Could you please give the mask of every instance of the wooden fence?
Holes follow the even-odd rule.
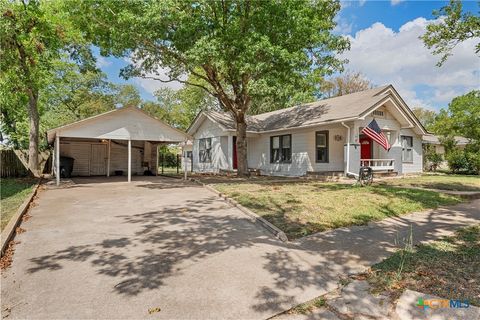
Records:
[[[11,177],[19,177],[28,175],[28,171],[20,160],[16,154],[14,150],[8,149],[0,149],[0,172],[2,178]]]

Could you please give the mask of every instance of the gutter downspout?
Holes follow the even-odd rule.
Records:
[[[350,127],[347,125],[342,121],[341,123],[342,125],[343,126],[347,128],[347,151],[346,158],[347,156],[346,163],[346,168],[345,172],[347,176],[351,175],[355,177],[353,178],[358,178],[358,174],[350,172],[349,170],[350,154]]]

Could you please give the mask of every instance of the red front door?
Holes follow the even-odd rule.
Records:
[[[237,149],[236,140],[236,136],[233,136],[233,151],[232,155],[233,161],[233,169],[237,169],[238,162],[237,161]]]
[[[364,136],[362,137],[360,137],[361,153],[361,159],[372,159],[372,144],[373,140],[371,138]]]

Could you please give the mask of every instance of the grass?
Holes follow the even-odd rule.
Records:
[[[434,189],[458,191],[480,191],[480,176],[468,175],[439,174],[426,174],[419,177],[411,177],[407,178],[386,180],[382,181],[382,184],[393,185],[407,187],[417,187]]]
[[[292,314],[307,314],[311,313],[314,309],[320,308],[325,306],[326,300],[322,297],[318,297],[304,303],[300,304],[289,310],[285,313]]]
[[[393,255],[380,263],[373,266],[368,279],[375,291],[390,293],[394,298],[398,298],[405,289],[413,290],[438,296],[442,298],[468,300],[473,305],[480,306],[480,224],[458,230],[453,236],[443,238],[434,242],[417,246],[410,249],[399,250]]]
[[[20,178],[16,179],[12,178],[2,178],[0,181],[0,187],[1,223],[1,231],[6,226],[11,218],[16,212],[19,207],[32,191],[35,184],[36,180],[28,178]]]
[[[343,184],[316,182],[303,182],[299,183],[246,183],[214,184],[213,187],[236,200],[241,204],[255,212],[285,232],[289,239],[299,238],[313,233],[330,229],[354,225],[363,225],[371,221],[380,220],[387,217],[400,215],[429,208],[435,208],[441,205],[451,205],[460,202],[459,198],[431,191],[398,187],[386,185],[381,185],[366,187],[360,187]]]

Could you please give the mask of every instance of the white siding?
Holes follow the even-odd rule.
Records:
[[[288,131],[283,131],[280,133],[262,134],[258,137],[248,139],[248,164],[250,168],[260,169],[262,174],[275,175],[299,176],[304,175],[309,171],[321,172],[324,171],[343,171],[344,144],[346,137],[346,128],[332,125],[333,126],[324,126],[313,129],[303,129]],[[291,163],[270,163],[270,137],[285,134],[292,134],[292,159]],[[315,141],[316,131],[329,130],[329,163],[316,163],[315,158],[316,153],[315,146]],[[341,136],[343,140],[335,141],[335,135]]]
[[[194,172],[209,172],[216,173],[222,170],[228,170],[229,168],[227,155],[228,147],[227,135],[223,131],[217,124],[208,119],[206,119],[200,126],[194,135],[193,146],[193,150]],[[212,138],[212,161],[208,163],[199,163],[199,138]]]
[[[100,142],[76,141],[65,141],[60,143],[60,155],[75,158],[72,175],[75,176],[90,176],[91,147],[92,143],[98,144]],[[124,175],[127,175],[128,165],[128,153],[126,143],[125,141],[120,142],[122,145],[117,144],[112,141],[111,145],[110,166],[110,175],[114,175],[114,170],[123,170]],[[139,175],[143,174],[142,160],[143,158],[143,150],[138,148],[133,148],[133,146],[143,147],[143,142],[132,142],[132,175]],[[152,149],[156,150],[156,147]]]
[[[417,134],[410,129],[401,129],[400,135],[411,136],[413,137],[413,163],[402,163],[402,168],[400,172],[404,174],[411,173],[417,173],[422,172],[423,168],[423,157],[422,140],[422,136]]]

